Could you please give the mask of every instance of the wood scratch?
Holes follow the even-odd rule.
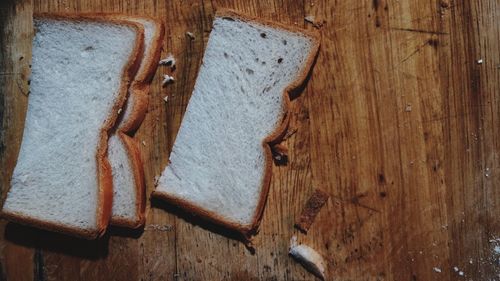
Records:
[[[17,87],[21,92],[24,96],[28,96],[30,94],[28,93],[30,92],[26,93],[21,85],[20,85],[18,80],[16,80],[16,83]]]
[[[417,47],[416,50],[415,50],[401,61],[400,63],[404,63],[405,62],[419,52],[427,45],[430,45],[430,42],[434,42],[432,41],[427,40],[425,43]]]
[[[393,30],[402,31],[411,32],[429,34],[444,35],[448,35],[450,34],[446,32],[436,31],[432,31],[419,29],[403,28],[391,27],[388,29]]]
[[[364,208],[372,211],[377,213],[381,213],[381,211],[372,207],[366,205],[361,203],[359,199],[364,197],[367,196],[367,192],[356,195],[349,199],[345,199],[341,197],[333,195],[331,197],[341,202],[348,202],[356,206]]]

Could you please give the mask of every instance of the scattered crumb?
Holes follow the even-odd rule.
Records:
[[[167,225],[169,224],[164,225],[152,224],[147,226],[143,229],[148,230],[153,230],[167,232],[171,231],[175,228],[171,225]]]
[[[159,65],[163,65],[173,68],[171,69],[175,69],[176,63],[176,61],[174,57],[171,53],[169,53],[166,58],[159,61]]]
[[[172,76],[168,75],[164,75],[164,80],[162,82],[162,86],[164,86],[168,84],[173,83],[175,80]]]
[[[471,257],[469,260],[469,264],[473,264],[473,259]]]
[[[485,171],[485,176],[487,179],[490,175],[490,168],[486,168]]]
[[[453,266],[453,270],[456,272],[460,271],[459,270],[459,268],[455,266],[454,268]]]
[[[287,153],[288,155],[288,149],[285,145],[280,143],[281,144],[277,144],[271,147],[271,150],[273,154],[273,157],[277,163],[278,164],[286,164],[286,163],[288,159]]]
[[[169,96],[168,95],[163,98],[163,99],[165,102],[166,104],[168,102],[168,98]]]
[[[475,62],[477,62],[477,64],[483,64],[483,59],[479,59]]]
[[[120,114],[122,112],[122,108],[118,109],[118,112],[116,113]]]
[[[146,142],[143,140],[142,142],[143,146],[146,146]]]
[[[441,273],[442,271],[440,268],[436,267],[434,267],[433,270],[438,273]]]
[[[411,104],[407,104],[405,108],[406,113],[407,112],[411,112],[412,110],[412,108]]]
[[[194,34],[193,33],[188,31],[187,33],[186,31],[186,35],[192,40],[196,39],[195,38]]]
[[[458,272],[459,276],[464,276],[464,272],[462,271],[460,271]]]

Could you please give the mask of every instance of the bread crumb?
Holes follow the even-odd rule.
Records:
[[[142,142],[143,146],[146,146],[146,142],[143,140]]]
[[[483,59],[479,59],[475,62],[477,62],[477,64],[483,64]]]
[[[166,58],[159,61],[159,65],[163,65],[173,68],[171,69],[175,69],[176,63],[176,61],[174,57],[171,53],[169,53]]]
[[[490,168],[486,168],[485,170],[485,174],[484,174],[487,179],[490,175]]]
[[[169,96],[168,95],[163,98],[163,99],[165,102],[166,104],[168,102],[168,98]]]
[[[283,144],[277,144],[273,146],[272,145],[271,150],[273,154],[273,157],[277,163],[278,164],[286,164],[286,163],[288,159],[287,153],[288,155],[288,148]]]
[[[186,35],[192,40],[196,39],[195,38],[194,34],[193,33],[188,31],[187,33],[186,31]]]
[[[433,270],[438,273],[441,273],[442,271],[440,268],[436,267],[434,267]]]
[[[173,83],[175,81],[174,77],[173,77],[169,75],[164,75],[164,80],[162,82],[162,86],[164,86],[168,84]]]
[[[122,108],[118,109],[118,113],[117,111],[118,115],[122,112]]]
[[[151,230],[167,232],[171,231],[175,228],[171,225],[167,225],[169,224],[164,225],[152,224],[145,227],[144,230]]]
[[[323,280],[325,280],[325,273],[327,264],[321,255],[317,251],[306,245],[300,244],[297,243],[297,238],[294,234],[290,241],[290,245],[289,254],[296,260],[305,268],[312,273]]]
[[[412,108],[411,104],[408,103],[405,108],[406,113],[407,112],[411,112],[412,110]]]

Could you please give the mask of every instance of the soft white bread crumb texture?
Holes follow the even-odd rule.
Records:
[[[282,120],[283,114],[283,92],[302,73],[313,45],[312,39],[304,35],[252,22],[246,22],[237,18],[216,17],[195,86],[170,156],[170,163],[163,172],[157,188],[157,192],[185,200],[203,209],[216,214],[230,223],[248,226],[252,224],[261,192],[266,165],[262,141],[272,133]]]
[[[124,144],[118,135],[115,134],[110,137],[108,145],[108,156],[112,170],[113,180],[113,194],[112,217],[133,222],[138,218],[136,207],[136,204],[138,199],[136,195],[136,187],[134,179],[134,175],[130,161],[129,155]]]
[[[96,156],[101,129],[110,114],[119,94],[119,89],[124,69],[133,50],[137,33],[132,27],[115,24],[99,22],[43,19],[34,19],[36,32],[33,42],[31,88],[22,143],[11,184],[4,207],[4,211],[77,229],[92,230],[97,229],[98,181]]]

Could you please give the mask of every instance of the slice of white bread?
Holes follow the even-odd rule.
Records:
[[[270,145],[282,137],[288,124],[289,92],[303,82],[312,65],[319,46],[319,41],[316,35],[300,30],[246,16],[227,10],[217,12],[194,89],[170,155],[169,164],[162,173],[154,194],[195,214],[239,232],[247,238],[257,230],[270,184],[272,157]]]
[[[113,200],[111,224],[126,227],[137,228],[145,223],[145,193],[144,172],[139,149],[136,141],[129,136],[140,125],[146,114],[150,84],[158,65],[164,33],[164,28],[161,22],[147,17],[123,16],[123,19],[130,20],[142,25],[144,29],[144,48],[141,65],[129,89],[129,96],[115,131],[111,136],[109,142],[109,152],[108,157],[111,165],[113,177]]]
[[[97,15],[53,15],[41,14],[34,17],[36,31],[33,41],[31,86],[23,138],[17,163],[12,176],[11,185],[3,205],[2,215],[9,220],[90,239],[95,238],[103,234],[109,222],[112,202],[112,178],[110,165],[106,157],[107,153],[108,132],[114,126],[119,110],[124,104],[128,87],[139,67],[144,41],[144,31],[141,25],[115,18],[108,18]]]

